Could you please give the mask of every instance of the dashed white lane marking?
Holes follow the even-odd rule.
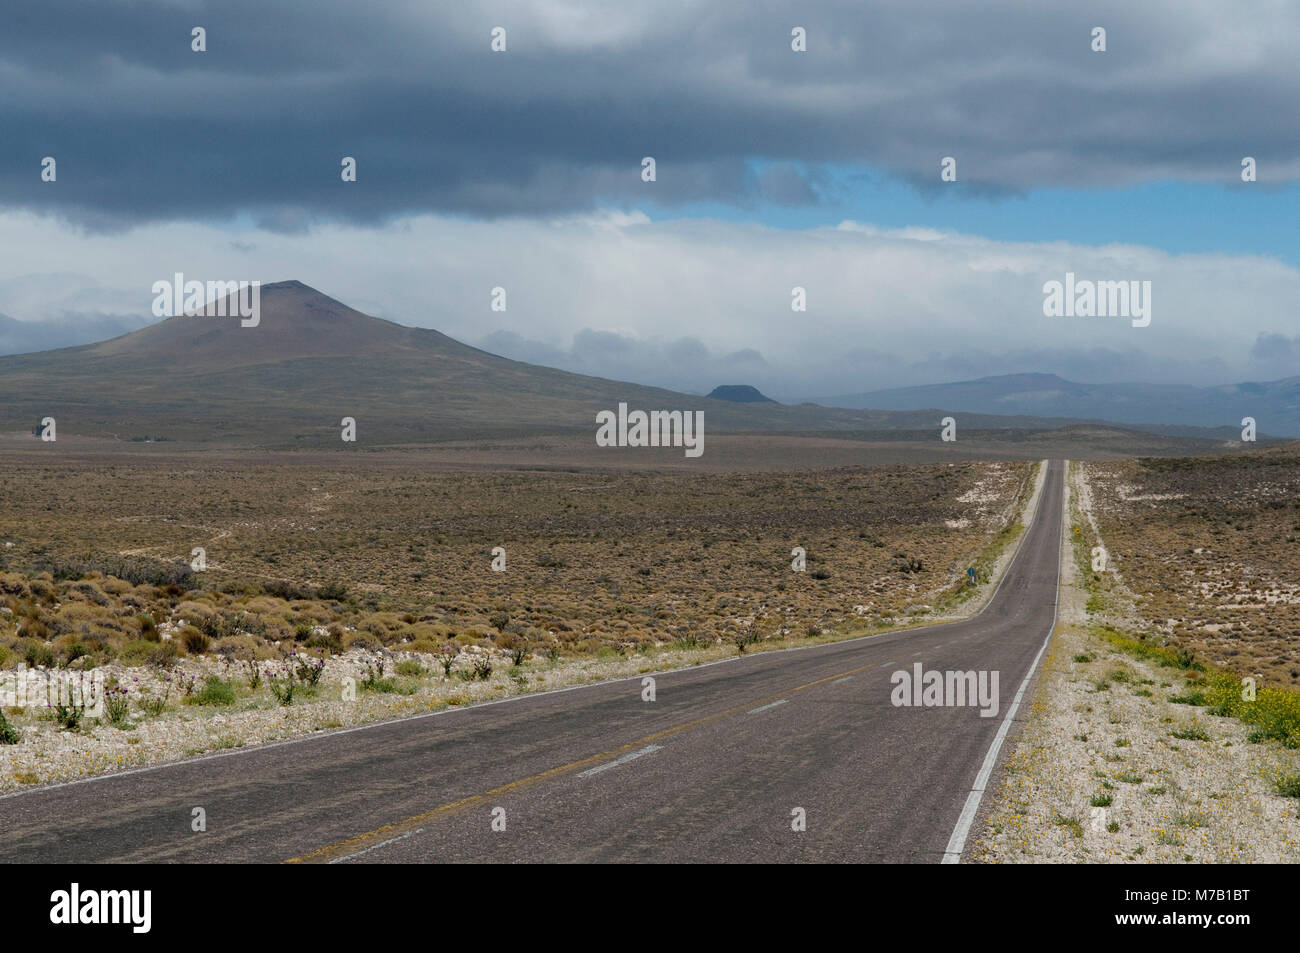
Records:
[[[834,681],[830,684],[838,684],[852,679],[854,676],[845,676]]]
[[[787,699],[783,699],[761,706],[748,712],[748,714],[753,714],[765,711],[786,703]]]
[[[423,832],[424,828],[419,829],[388,839],[359,851],[328,861],[328,864],[337,864],[363,855],[386,846],[419,834]]]
[[[621,765],[646,755],[662,749],[660,745],[650,745],[646,747],[622,756],[614,760],[580,772],[577,777],[587,777],[617,766]]]

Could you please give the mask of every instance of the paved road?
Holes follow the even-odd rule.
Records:
[[[963,844],[960,819],[974,817],[980,781],[1019,690],[1035,666],[1054,621],[1062,521],[1063,464],[1052,461],[1034,520],[1005,579],[986,609],[972,620],[800,650],[757,655],[657,676],[657,701],[643,702],[640,678],[435,714],[0,798],[0,862],[351,862],[732,862],[935,862],[958,859]],[[998,716],[982,718],[978,707],[895,707],[891,674],[920,662],[926,670],[999,672]],[[191,809],[206,810],[208,832],[191,833]],[[807,830],[792,830],[797,807],[803,809]]]

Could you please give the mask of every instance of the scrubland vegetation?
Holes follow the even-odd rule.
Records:
[[[1091,487],[1094,527],[1085,522],[1079,527],[1092,619],[1176,649],[1275,686],[1300,687],[1300,457],[1293,448],[1193,459],[1150,459],[1084,464]],[[1089,560],[1098,535],[1108,549],[1108,571],[1093,572]]]
[[[751,633],[759,639],[823,631],[853,620],[862,628],[929,613],[943,600],[964,595],[963,572],[976,562],[987,576],[989,554],[1011,539],[1033,466],[1026,464],[962,465],[699,477],[654,474],[462,473],[393,469],[368,474],[295,469],[159,472],[157,468],[116,468],[106,480],[88,467],[33,467],[17,474],[0,515],[0,596],[6,611],[0,639],[11,656],[42,664],[162,663],[187,653],[274,659],[291,645],[335,653],[351,647],[439,652],[449,643],[549,655],[633,650],[647,644],[713,644]],[[204,547],[208,570],[194,573],[187,563],[194,547]],[[791,572],[792,548],[807,550],[807,572]],[[491,571],[495,547],[505,549],[506,570]]]
[[[338,709],[350,679],[367,718],[401,714],[555,684],[568,664],[584,678],[607,677],[740,652],[869,633],[944,617],[986,589],[996,560],[1015,540],[1037,467],[1031,464],[966,464],[719,475],[383,468],[257,467],[163,469],[153,463],[141,467],[17,466],[0,514],[0,669],[41,669],[72,674],[103,673],[108,691],[107,711],[98,720],[52,710],[10,709],[6,729],[29,744],[51,744],[51,733],[129,734],[154,721],[293,710],[317,702],[330,713],[293,729],[314,730],[361,717]],[[13,758],[10,767],[18,784],[66,774],[31,771],[32,759]],[[190,744],[193,751],[249,741],[233,729]],[[138,760],[131,751],[111,763],[87,755],[96,769]],[[792,571],[793,548],[806,549],[806,571]],[[495,548],[505,549],[506,571],[492,571]],[[195,571],[188,560],[202,547],[207,569]],[[980,586],[966,584],[968,566],[976,567]]]

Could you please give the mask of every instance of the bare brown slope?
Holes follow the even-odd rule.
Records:
[[[260,321],[256,327],[243,327],[237,317],[183,315],[169,318],[142,330],[80,349],[88,360],[130,360],[154,367],[183,359],[187,370],[216,370],[309,357],[410,356],[433,349],[453,349],[458,343],[435,331],[410,328],[364,314],[295,280],[267,285],[261,289]],[[225,310],[232,310],[229,298]]]

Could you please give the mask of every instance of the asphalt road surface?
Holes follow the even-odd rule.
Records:
[[[643,700],[642,677],[514,699],[30,791],[0,798],[0,862],[21,862],[953,862],[960,857],[1003,738],[1024,710],[1012,710],[1032,675],[1054,623],[1062,531],[1063,463],[1052,461],[1031,528],[987,608],[969,620],[799,650],[762,653],[656,676],[655,701]],[[998,714],[984,718],[978,705],[895,706],[891,675],[923,670],[998,672]],[[206,811],[207,832],[190,830],[195,806]]]

